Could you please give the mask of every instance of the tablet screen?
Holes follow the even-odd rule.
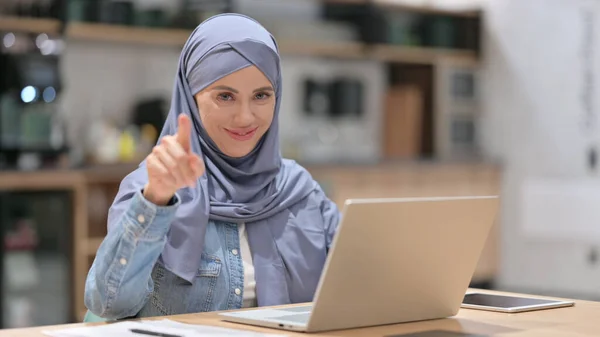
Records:
[[[463,304],[477,305],[481,306],[503,308],[511,308],[527,306],[549,304],[558,302],[553,300],[548,300],[529,298],[507,296],[475,293],[472,294],[468,294],[464,296]]]

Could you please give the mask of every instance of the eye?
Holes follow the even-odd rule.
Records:
[[[217,100],[227,102],[233,100],[233,95],[230,93],[219,93],[217,96]]]
[[[260,100],[265,100],[272,96],[270,95],[272,94],[265,92],[260,92],[255,94],[255,99]]]

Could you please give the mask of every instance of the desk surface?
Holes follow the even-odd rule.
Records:
[[[451,318],[393,325],[338,331],[334,331],[316,334],[295,334],[291,332],[253,327],[244,325],[224,322],[220,320],[216,313],[206,313],[172,316],[168,318],[179,322],[223,327],[246,330],[268,332],[278,334],[308,336],[390,336],[424,331],[443,330],[497,337],[569,337],[600,336],[600,302],[576,301],[576,305],[572,307],[513,314],[509,314],[465,309],[461,309],[457,316]],[[42,337],[42,330],[60,329],[72,326],[79,326],[83,324],[73,324],[47,327],[7,330],[0,330],[0,337]],[[507,294],[498,292],[490,292],[494,293]]]

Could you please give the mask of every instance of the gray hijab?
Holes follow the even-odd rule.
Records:
[[[177,133],[177,115],[183,113],[189,115],[193,121],[191,149],[203,158],[207,170],[195,188],[184,188],[177,192],[181,203],[172,222],[161,257],[164,267],[192,283],[199,268],[208,221],[214,220],[232,223],[246,223],[249,237],[255,245],[268,245],[273,239],[267,223],[272,216],[292,206],[309,195],[314,188],[314,182],[308,173],[299,166],[283,160],[280,153],[278,119],[282,93],[281,71],[277,45],[272,35],[253,19],[237,14],[222,14],[210,18],[196,28],[184,46],[181,55],[169,113],[160,137]],[[193,95],[223,77],[251,65],[256,66],[269,79],[275,90],[276,101],[274,118],[271,126],[252,152],[241,158],[232,158],[222,154],[203,128]],[[109,212],[108,227],[117,222],[126,212],[133,195],[141,190],[148,180],[145,161],[122,181],[119,191]]]

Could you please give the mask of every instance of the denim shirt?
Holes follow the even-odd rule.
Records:
[[[100,246],[86,280],[84,300],[90,312],[105,319],[120,319],[132,317],[147,317],[235,309],[241,308],[243,301],[244,277],[243,261],[240,255],[240,245],[237,224],[213,221],[208,224],[205,239],[205,243],[195,281],[191,283],[179,277],[165,268],[160,259],[160,255],[166,242],[169,226],[181,201],[176,197],[170,206],[157,206],[145,199],[139,190],[131,200],[129,208],[118,225],[112,227]],[[325,197],[319,188],[310,199],[316,201],[317,208],[322,214],[323,223],[304,226],[287,226],[281,235],[292,235],[300,242],[292,249],[293,255],[281,257],[283,271],[279,273],[277,268],[257,268],[256,273],[267,273],[264,284],[256,284],[257,290],[286,289],[289,298],[274,299],[275,303],[262,303],[267,305],[307,302],[312,300],[326,257],[340,218],[339,212],[335,204]]]

